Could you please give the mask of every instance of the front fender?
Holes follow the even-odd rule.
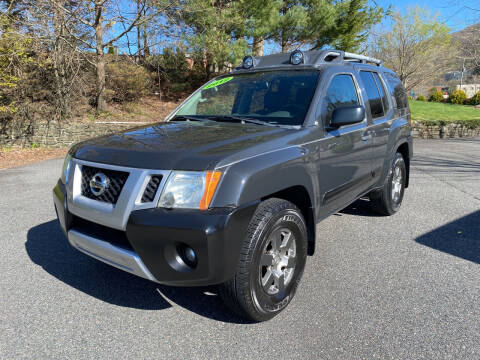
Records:
[[[316,181],[316,172],[312,163],[305,160],[305,150],[298,146],[293,146],[279,150],[254,156],[225,166],[225,172],[219,190],[212,203],[213,207],[241,206],[265,197],[276,192],[295,186],[303,186],[309,194],[312,206],[315,208],[317,204],[317,200],[313,194],[318,194],[318,181]]]

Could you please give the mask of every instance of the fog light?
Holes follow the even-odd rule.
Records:
[[[185,250],[185,256],[187,261],[191,263],[195,263],[196,261],[196,257],[195,253],[192,248],[187,247]]]
[[[194,250],[188,246],[183,244],[179,246],[178,251],[179,254],[182,260],[185,264],[191,268],[195,268],[197,264],[197,256]]]

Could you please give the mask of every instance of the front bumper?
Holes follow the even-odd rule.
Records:
[[[60,224],[71,245],[88,255],[125,271],[162,284],[184,286],[193,286],[219,284],[228,280],[234,275],[238,261],[243,240],[249,223],[258,203],[253,203],[240,208],[230,208],[212,209],[207,211],[178,209],[172,210],[157,208],[135,210],[130,213],[125,232],[98,225],[95,231],[88,231],[77,226],[76,216],[69,212],[65,185],[59,180],[52,193],[55,207]],[[178,248],[185,245],[193,249],[197,257],[197,263],[195,268],[188,267],[179,260]],[[99,227],[112,232],[120,237],[126,237],[128,245],[112,240],[112,234],[102,233]]]

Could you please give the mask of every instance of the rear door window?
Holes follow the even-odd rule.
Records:
[[[368,71],[360,71],[360,76],[364,85],[366,91],[371,113],[373,119],[378,118],[384,116],[384,110],[383,106],[382,97],[377,86],[372,72]]]

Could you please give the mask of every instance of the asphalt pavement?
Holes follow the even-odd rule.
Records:
[[[215,288],[177,288],[161,286],[118,270],[88,257],[70,247],[59,228],[53,208],[51,190],[60,173],[62,159],[51,160],[25,167],[0,171],[0,358],[5,359],[93,359],[152,359],[474,359],[480,359],[480,139],[416,141],[410,188],[406,192],[401,212],[391,217],[380,217],[371,212],[366,201],[361,200],[319,224],[316,256],[308,258],[303,279],[294,300],[284,312],[269,322],[250,325],[231,315],[215,293]]]

